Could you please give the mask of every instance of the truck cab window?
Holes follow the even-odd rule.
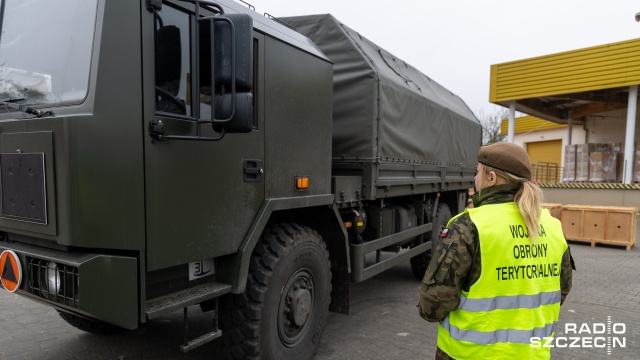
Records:
[[[166,113],[191,116],[190,100],[188,99],[190,83],[190,15],[169,6],[163,6],[162,10],[156,13],[155,30],[155,79],[156,101],[156,111]]]
[[[81,103],[88,94],[92,52],[98,3],[96,0],[63,0],[58,2],[42,1],[1,0],[0,8],[0,99],[20,99],[20,105]]]

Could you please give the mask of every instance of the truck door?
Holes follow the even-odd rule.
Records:
[[[143,23],[143,66],[145,110],[144,126],[146,221],[147,272],[232,253],[237,250],[264,198],[263,164],[264,156],[263,101],[260,96],[261,92],[262,36],[250,29],[247,45],[251,46],[253,87],[243,90],[249,92],[253,111],[249,132],[222,134],[219,128],[214,129],[211,124],[203,124],[198,131],[195,119],[210,117],[212,98],[216,92],[206,80],[212,72],[211,58],[206,56],[210,49],[200,49],[200,65],[196,64],[195,16],[192,10],[164,3],[160,11],[148,14]],[[151,133],[160,131],[166,136],[151,137]],[[176,139],[180,137],[193,138],[197,132],[201,139]],[[215,61],[222,61],[216,53]],[[200,84],[200,91],[196,91],[196,84]]]

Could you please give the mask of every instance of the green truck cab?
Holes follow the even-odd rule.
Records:
[[[453,213],[463,210],[475,171],[475,156],[481,140],[481,125],[461,99],[329,15],[271,19],[233,1],[87,0],[30,1],[0,0],[0,278],[5,289],[55,308],[69,324],[93,333],[133,330],[150,320],[180,310],[188,322],[188,306],[197,305],[214,316],[212,331],[187,341],[181,348],[184,352],[215,339],[228,357],[312,358],[329,311],[348,313],[350,283],[363,281],[403,261],[409,261],[418,279],[424,274],[435,235]]]

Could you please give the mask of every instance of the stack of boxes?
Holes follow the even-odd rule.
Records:
[[[582,182],[588,181],[589,177],[589,158],[590,148],[592,144],[581,144],[576,146],[576,172],[575,181]]]
[[[611,144],[590,144],[589,161],[589,176],[588,181],[593,182],[602,182],[611,183],[616,182],[616,170],[617,158],[616,153],[611,151]]]
[[[561,179],[565,182],[572,182],[576,180],[576,145],[566,145],[565,148],[565,156],[564,161],[565,167],[564,165],[563,179]]]
[[[574,181],[579,182],[587,182],[622,183],[624,174],[624,143],[592,143],[590,144],[568,145],[565,148],[565,165],[563,177],[563,181],[568,182]],[[640,182],[640,144],[634,143],[634,154],[632,182]]]

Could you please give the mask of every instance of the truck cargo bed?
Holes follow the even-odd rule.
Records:
[[[281,18],[313,41],[334,64],[333,125],[332,153],[333,159],[333,174],[339,176],[363,176],[364,196],[372,199],[377,197],[440,191],[472,187],[477,151],[481,144],[481,124],[462,99],[410,65],[386,51],[340,22],[330,14]]]

